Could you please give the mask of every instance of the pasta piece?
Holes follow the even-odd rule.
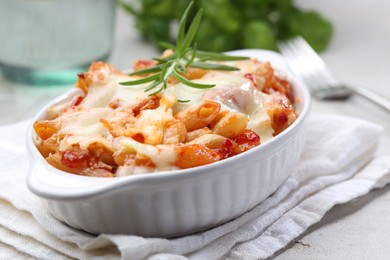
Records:
[[[85,73],[80,73],[77,75],[78,79],[76,85],[76,87],[80,88],[84,93],[86,93],[88,92],[88,88],[92,85],[93,81],[93,78],[92,73],[88,72],[83,72]]]
[[[177,144],[185,141],[187,133],[186,127],[182,121],[175,119],[173,119],[165,124],[164,128],[163,139],[162,143],[165,144]]]
[[[121,153],[114,156],[115,160],[118,164],[118,166],[141,166],[151,168],[156,168],[156,164],[150,158],[143,154],[139,153],[132,153],[128,154],[124,153]],[[129,172],[125,175],[129,175],[134,174],[134,172]],[[136,170],[136,168],[132,168],[132,170]]]
[[[275,130],[274,135],[276,135],[280,133],[284,130],[290,125],[294,122],[297,116],[290,102],[287,98],[280,97],[280,98],[275,99],[270,110],[269,111],[270,117],[272,121],[272,128]]]
[[[162,170],[171,169],[174,164],[176,160],[175,145],[153,145],[145,144],[138,142],[131,138],[125,137],[120,137],[115,140],[114,144],[114,148],[116,151],[114,154],[115,161],[120,165],[126,165],[131,164],[144,166],[153,167],[157,170]]]
[[[61,158],[60,160],[61,164],[67,168],[68,170],[71,169],[71,172],[89,176],[108,177],[114,177],[114,168],[111,166],[99,160],[98,156],[91,154],[87,151],[82,150],[77,147],[74,147],[74,150],[68,150],[61,154]]]
[[[195,139],[203,135],[207,134],[211,134],[213,133],[208,127],[204,127],[204,128],[197,129],[190,132],[187,132],[187,134],[185,138],[185,142],[190,142]]]
[[[126,162],[127,161],[133,159],[130,157],[135,155],[134,154],[126,153],[124,153],[116,151],[113,155],[113,158],[117,166],[124,166]]]
[[[257,61],[257,65],[253,75],[255,79],[256,85],[265,93],[269,94],[277,92],[285,95],[292,103],[293,99],[292,89],[288,81],[282,78],[277,75],[269,62],[265,62],[261,63]]]
[[[109,114],[108,114],[106,118],[100,118],[100,122],[109,130],[110,134],[114,137],[118,137],[124,135],[124,132],[126,128],[130,125],[134,125],[136,121],[136,119],[134,116],[133,108],[125,107],[121,107],[116,109]]]
[[[206,134],[201,136],[200,136],[188,143],[191,144],[197,144],[205,146],[209,148],[215,149],[218,148],[222,148],[223,145],[226,140],[231,140],[223,136],[215,134]]]
[[[209,164],[220,160],[220,157],[218,153],[212,149],[198,144],[190,144],[188,145],[180,146],[176,147],[177,159],[175,164],[180,168],[184,169]]]
[[[124,133],[124,127],[115,123],[112,123],[105,119],[106,118],[101,118],[100,121],[103,125],[105,127],[109,130],[110,134],[114,137],[122,136]]]
[[[65,166],[61,161],[61,155],[58,153],[54,153],[56,154],[49,154],[49,155],[46,159],[47,162],[54,167],[60,170],[75,174],[79,174],[80,173],[79,169],[77,169]]]
[[[163,143],[164,137],[164,130],[166,133],[168,139],[168,132],[163,129],[164,127],[169,126],[168,121],[173,120],[172,111],[168,108],[169,104],[173,102],[166,98],[162,98],[158,96],[154,96],[141,100],[136,106],[130,107],[121,107],[116,109],[106,118],[99,119],[100,121],[110,132],[113,137],[125,136],[130,137],[141,143],[157,145]],[[181,137],[180,141],[185,138]],[[179,129],[175,133],[179,133]],[[173,134],[171,129],[170,134]]]
[[[84,93],[88,92],[90,86],[94,83],[98,83],[100,85],[104,85],[102,84],[106,83],[109,78],[109,76],[113,74],[118,75],[122,75],[122,73],[111,65],[107,63],[105,63],[101,61],[96,61],[98,62],[93,62],[90,66],[88,70],[88,72],[80,73],[76,76],[78,76],[78,80],[75,86],[81,89],[82,89]]]
[[[89,145],[88,148],[89,153],[97,157],[99,161],[101,161],[108,165],[115,166],[116,166],[115,160],[113,158],[113,152],[112,147],[105,145],[104,143],[94,142]]]
[[[249,120],[247,116],[245,114],[228,111],[228,112],[224,113],[222,117],[211,127],[211,130],[216,134],[224,136],[228,138],[233,138],[237,136],[243,132],[246,128]]]
[[[223,136],[218,135],[214,134],[207,134],[199,137],[190,142],[190,144],[198,144],[203,145],[209,148],[211,148],[219,154],[221,159],[225,159],[235,155],[243,152],[256,146],[260,144],[260,138],[252,130],[246,130],[236,138],[232,140]],[[254,138],[257,137],[258,139]]]
[[[112,167],[108,166],[103,163],[96,161],[89,156],[85,153],[80,153],[68,151],[61,155],[60,153],[51,154],[46,158],[47,162],[57,169],[65,171],[70,173],[84,175],[88,176],[105,177],[114,177],[114,175]]]
[[[33,127],[37,135],[43,140],[45,140],[49,138],[55,134],[59,129],[57,122],[53,121],[46,120],[44,121],[38,121],[34,123]]]
[[[138,117],[138,119],[135,124],[131,127],[126,129],[124,133],[125,136],[136,137],[137,141],[142,140],[142,143],[153,145],[161,144],[163,140],[164,127],[165,121],[164,114],[166,114],[161,111],[153,110],[143,110]]]
[[[49,156],[49,154],[54,153],[56,152],[59,146],[59,144],[57,141],[57,137],[56,139],[53,135],[51,138],[45,140],[41,140],[38,142],[36,142],[36,145],[38,149],[45,158]]]
[[[198,79],[204,76],[207,72],[207,70],[198,68],[189,67],[186,72],[181,75],[188,79],[190,80],[197,79]]]
[[[217,117],[220,110],[220,104],[210,101],[204,101],[197,106],[184,110],[183,110],[176,114],[175,117],[183,122],[189,132],[190,131],[208,126],[213,120]]]

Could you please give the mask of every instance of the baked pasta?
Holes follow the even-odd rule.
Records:
[[[76,85],[79,93],[72,100],[54,105],[48,111],[48,119],[35,122],[33,127],[35,131],[34,141],[39,151],[51,165],[66,172],[88,176],[113,177],[190,168],[216,162],[244,152],[255,147],[277,135],[293,123],[297,116],[295,111],[292,90],[288,81],[273,69],[269,62],[261,62],[255,59],[223,62],[240,69],[236,71],[218,71],[189,68],[182,76],[194,82],[205,84],[214,84],[215,87],[208,89],[197,89],[189,87],[172,78],[164,91],[157,94],[151,95],[146,91],[147,85],[126,86],[119,83],[141,77],[123,74],[112,66],[102,62],[94,62],[86,73],[79,73]],[[153,65],[153,61],[140,60],[135,63],[134,71]]]

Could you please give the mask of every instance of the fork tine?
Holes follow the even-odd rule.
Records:
[[[301,53],[305,54],[307,58],[311,65],[315,64],[317,69],[322,72],[323,79],[329,84],[334,86],[338,84],[338,83],[334,78],[332,74],[325,63],[320,57],[311,47],[302,37],[298,37],[295,39],[296,43],[295,46],[300,48]]]
[[[279,43],[279,48],[289,64],[291,69],[307,83],[310,82],[310,88],[312,92],[318,92],[318,91],[326,88],[327,89],[331,86],[337,86],[338,84],[325,64],[322,60],[318,55],[302,37],[297,37],[293,39],[285,42]]]
[[[333,100],[338,99],[347,99],[353,92],[377,104],[388,111],[390,111],[390,102],[386,99],[366,89],[359,87],[351,87],[340,83],[334,78],[324,62],[320,57],[301,36],[285,42],[278,43],[279,48],[288,63],[288,64],[295,74],[302,79],[304,83],[308,86],[313,96],[319,99]]]

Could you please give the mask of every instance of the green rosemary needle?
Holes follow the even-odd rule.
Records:
[[[184,12],[179,24],[177,36],[176,45],[165,42],[160,43],[163,48],[172,49],[173,53],[170,56],[162,58],[153,58],[158,63],[154,66],[139,70],[138,70],[128,75],[146,76],[139,79],[124,82],[120,82],[121,85],[136,85],[150,83],[145,92],[153,91],[148,95],[154,95],[163,91],[167,88],[169,79],[173,77],[183,84],[190,87],[201,89],[205,89],[214,87],[214,84],[202,84],[194,82],[184,77],[182,74],[186,72],[188,67],[197,68],[208,70],[216,70],[229,71],[240,70],[236,67],[215,63],[210,63],[210,61],[230,61],[245,60],[249,57],[235,56],[231,56],[219,53],[197,50],[196,44],[192,44],[201,21],[203,10],[201,9],[198,11],[188,29],[186,33],[185,30],[188,14],[194,2],[191,2]]]

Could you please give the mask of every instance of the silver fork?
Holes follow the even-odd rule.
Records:
[[[286,60],[289,66],[298,77],[302,79],[304,83],[308,86],[312,95],[316,98],[325,100],[346,99],[353,94],[358,94],[390,112],[390,101],[367,89],[359,87],[353,87],[345,85],[336,80],[324,62],[319,56],[302,37],[297,37],[287,41],[278,43],[280,51]]]

